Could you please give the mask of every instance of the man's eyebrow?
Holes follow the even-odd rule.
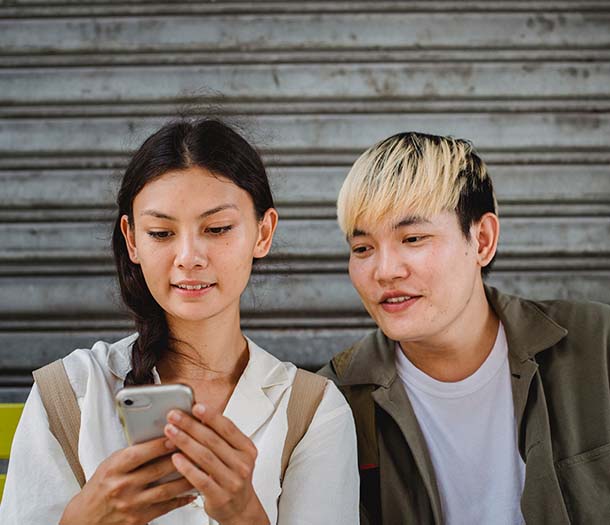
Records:
[[[394,225],[393,229],[398,229],[402,227],[414,225],[425,224],[430,224],[430,221],[422,217],[418,216],[406,216]]]
[[[429,224],[431,221],[420,216],[406,216],[393,226],[393,229],[398,229],[402,227],[413,225],[424,224]],[[356,228],[350,233],[352,234],[347,235],[347,240],[353,239],[354,237],[365,236],[369,235],[366,231]]]
[[[200,214],[198,218],[202,219],[219,212],[228,209],[238,209],[236,205],[232,204],[224,204],[208,210],[207,210]],[[162,219],[174,221],[176,220],[176,218],[156,210],[152,209],[145,209],[141,214],[142,216],[147,215]]]
[[[349,242],[349,240],[354,238],[355,237],[359,237],[368,235],[368,233],[363,230],[362,230],[355,228],[351,233],[346,236],[347,241]]]

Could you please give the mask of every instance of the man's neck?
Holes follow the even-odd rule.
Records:
[[[487,301],[481,284],[481,293],[477,294],[474,302],[455,324],[443,334],[431,341],[401,342],[400,346],[404,354],[415,366],[434,379],[445,382],[455,382],[460,381],[468,377],[478,370],[492,350],[497,336],[499,325],[499,319]]]

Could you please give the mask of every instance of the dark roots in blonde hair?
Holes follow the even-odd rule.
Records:
[[[446,210],[456,212],[462,233],[469,241],[471,226],[489,212],[497,214],[497,205],[493,187],[486,165],[467,140],[414,132],[405,132],[388,137],[368,149],[357,159],[347,176],[340,191],[337,203],[337,215],[342,230],[349,237],[360,221],[376,223],[394,213],[400,214],[406,209],[416,215],[427,217]],[[491,263],[482,270],[484,275],[490,271]]]

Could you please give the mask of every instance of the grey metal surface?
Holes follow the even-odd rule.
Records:
[[[279,357],[313,368],[373,327],[346,276],[347,249],[334,220],[334,199],[350,165],[364,148],[389,134],[406,130],[451,134],[472,140],[490,166],[500,202],[502,229],[498,260],[489,282],[512,292],[538,298],[577,298],[610,301],[610,1],[512,1],[248,2],[56,1],[18,0],[0,6],[0,401],[22,399],[28,391],[30,370],[98,339],[115,340],[132,330],[117,298],[109,247],[117,177],[134,148],[156,127],[181,111],[220,113],[241,125],[266,158],[282,221],[271,256],[259,265],[242,301],[246,332]]]

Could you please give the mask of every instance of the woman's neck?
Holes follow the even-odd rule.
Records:
[[[194,384],[201,382],[214,382],[232,386],[236,385],[248,362],[249,356],[248,345],[241,331],[239,312],[220,316],[200,322],[191,322],[168,318],[168,325],[170,332],[170,347],[157,364],[157,369],[163,382],[180,382]]]

